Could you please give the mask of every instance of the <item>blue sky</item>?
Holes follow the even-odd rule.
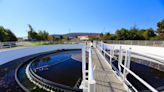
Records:
[[[164,0],[0,0],[0,25],[10,29],[18,36],[27,36],[28,24],[32,25],[34,29],[39,30],[39,29],[48,31],[51,34],[56,34],[72,32],[104,32],[102,33],[109,32],[113,33],[118,29],[123,27],[125,28],[129,28],[135,25],[139,28],[148,28],[153,27],[151,28],[156,29],[156,23],[161,20],[164,19]]]

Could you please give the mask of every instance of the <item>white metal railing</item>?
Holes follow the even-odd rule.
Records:
[[[149,46],[155,46],[164,47],[164,41],[156,41],[142,40],[107,40],[104,42],[111,44],[120,44],[124,45],[122,44],[129,45],[136,45]]]
[[[122,49],[121,46],[119,50],[118,63],[118,70],[112,63],[112,59],[116,59],[115,55],[115,51],[114,46],[112,46],[109,48],[110,52],[110,53],[107,52],[105,47],[104,44],[105,43],[100,42],[96,43],[98,44],[94,43],[95,48],[96,46],[97,48],[104,56],[105,57],[106,55],[110,57],[109,63],[110,63],[113,69],[115,69],[116,73],[118,73],[118,75],[124,83],[128,87],[129,84],[133,89],[134,91],[138,92],[136,88],[128,81],[126,77],[128,73],[129,74],[130,74],[144,85],[150,90],[153,92],[158,92],[157,90],[145,81],[132,71],[130,69],[130,61],[131,55],[131,51],[130,47],[129,49]],[[124,65],[123,63],[122,65],[123,59],[123,57],[125,57]],[[122,67],[124,71],[123,72],[122,74],[121,70],[121,66]]]
[[[96,82],[94,78],[93,62],[92,59],[92,49],[91,44],[87,44],[89,45],[84,45],[84,46],[82,50],[82,63],[83,77],[82,85],[81,86],[83,87],[81,87],[83,90],[83,92],[95,92],[96,90],[95,91]],[[86,66],[87,62],[86,64],[86,59],[88,59],[88,69]],[[89,55],[88,54],[88,58],[86,58],[86,55],[87,51]]]
[[[3,48],[8,48],[15,47],[16,46],[16,42],[0,42],[0,49]]]
[[[96,84],[94,77],[93,65],[92,56],[92,52],[91,48],[93,47],[89,47],[89,66],[88,64],[89,68],[88,72],[89,70],[88,75],[88,92],[95,92],[95,82]]]

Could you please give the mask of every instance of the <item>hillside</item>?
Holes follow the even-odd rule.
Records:
[[[65,34],[53,34],[53,36],[65,36],[74,37],[86,35],[91,36],[96,36],[100,34],[101,33],[69,33]]]

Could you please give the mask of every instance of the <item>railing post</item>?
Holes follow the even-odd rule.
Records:
[[[111,46],[110,51],[110,55],[113,56],[114,52],[114,48],[115,47]],[[110,65],[112,65],[112,57],[110,57]]]
[[[96,83],[95,80],[89,80],[89,83],[88,88],[89,88],[88,92],[96,92],[95,87],[96,86],[95,83]]]
[[[119,54],[119,58],[118,63],[119,74],[121,74],[121,66],[120,66],[122,62],[122,47],[120,46]]]
[[[110,48],[110,55],[112,55],[112,45]],[[110,62],[109,60],[111,66],[112,62],[111,64],[112,60],[112,57],[110,57]]]
[[[82,65],[83,75],[83,79],[85,82],[86,78],[86,46],[84,45],[82,49]]]
[[[113,56],[113,46],[111,46],[110,51],[110,55]],[[109,60],[111,66],[112,64],[112,57],[110,57],[110,62]]]
[[[131,52],[130,53],[131,49],[131,48],[128,50],[126,50],[125,58],[124,65],[126,68],[130,69],[130,64]],[[123,76],[123,80],[125,81],[127,74],[128,74],[125,68],[124,67]]]
[[[87,77],[86,72],[87,72],[86,67],[86,52],[87,48],[87,44],[86,42],[82,48],[82,74],[83,78],[82,76],[83,80],[81,84],[80,88],[83,89],[83,92],[87,92],[87,86],[88,88],[87,81],[86,77],[87,79],[86,75]]]
[[[133,45],[133,42],[131,40],[131,45]]]
[[[103,48],[104,56],[105,58],[105,51],[106,47],[105,49],[105,44],[103,44]]]
[[[147,46],[147,42],[146,40],[144,45]]]
[[[103,50],[103,42],[101,40],[101,47]],[[101,51],[102,53],[102,50]]]
[[[88,84],[88,92],[95,92],[95,89],[96,83],[94,79],[93,67],[92,60],[92,55],[91,46],[89,49],[89,71]]]
[[[155,41],[153,41],[153,46],[155,46]]]
[[[2,42],[0,42],[0,49],[2,49]]]
[[[9,42],[10,48],[12,48],[12,42]]]
[[[131,48],[129,48],[128,53],[127,64],[126,66],[129,70],[130,68],[131,56]],[[127,70],[126,72],[126,76],[128,74]]]
[[[126,68],[127,59],[128,53],[127,49],[125,55],[124,65]],[[126,69],[124,67],[123,72],[123,81],[125,81],[126,75]]]

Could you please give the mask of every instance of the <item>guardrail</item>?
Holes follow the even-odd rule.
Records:
[[[88,92],[96,92],[95,88],[96,84],[96,82],[94,78],[93,64],[92,57],[92,52],[91,48],[93,47],[89,47],[89,63],[88,67],[89,65],[88,76]]]
[[[106,40],[103,42],[111,44],[115,44],[128,45],[135,45],[148,46],[153,46],[164,47],[164,41],[155,41],[141,40]]]
[[[105,43],[100,42],[96,43],[98,44],[94,43],[95,48],[96,46],[98,50],[98,51],[102,53],[105,58],[106,58],[106,54],[109,58],[110,56],[110,58],[109,62],[113,69],[115,70],[116,74],[117,75],[118,75],[127,87],[128,89],[128,86],[131,91],[132,91],[132,90],[136,92],[138,92],[136,88],[128,81],[126,77],[128,73],[129,74],[130,74],[144,85],[151,91],[154,92],[158,92],[158,90],[157,90],[145,81],[132,71],[130,69],[130,64],[131,60],[130,62],[131,56],[131,51],[130,47],[129,49],[124,49],[120,47],[119,52],[119,54],[118,59],[117,59],[115,55],[115,51],[114,47],[111,46],[109,50],[110,50],[110,53],[107,52],[105,47],[104,44]],[[112,61],[113,59],[118,60],[118,69],[112,64]],[[123,64],[123,61],[123,57],[125,57],[125,60]],[[123,72],[121,72],[121,67],[123,68]],[[107,60],[106,60],[107,62],[109,61]]]
[[[82,64],[83,76],[83,80],[81,86],[81,87],[83,90],[83,92],[96,92],[95,88],[96,86],[96,82],[94,78],[93,64],[92,57],[92,46],[90,44],[86,44],[85,42],[86,46],[85,44],[82,50]],[[86,67],[86,59],[88,62],[88,67]],[[86,54],[88,51],[88,59],[86,56],[87,54]]]
[[[16,42],[0,42],[0,49],[3,48],[7,48],[16,47],[16,45],[17,47]]]

